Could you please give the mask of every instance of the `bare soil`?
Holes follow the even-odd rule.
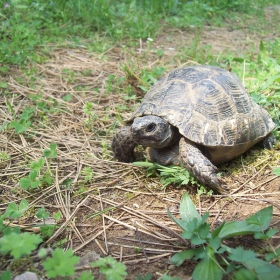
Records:
[[[114,159],[110,147],[119,113],[125,119],[139,102],[139,98],[126,100],[118,90],[115,79],[113,90],[108,89],[107,79],[113,75],[117,78],[125,76],[123,65],[127,65],[135,75],[134,87],[138,77],[134,69],[151,68],[156,65],[163,66],[168,70],[180,66],[198,63],[190,60],[181,63],[179,56],[180,50],[190,48],[194,40],[198,39],[199,48],[207,50],[211,44],[211,52],[218,57],[222,53],[230,52],[241,55],[249,50],[257,53],[260,40],[269,40],[280,37],[279,30],[277,35],[273,30],[261,35],[246,26],[232,24],[222,28],[206,26],[200,31],[190,29],[183,31],[167,29],[156,37],[150,49],[144,41],[135,50],[128,50],[119,46],[115,46],[104,54],[91,53],[83,48],[71,49],[66,47],[53,49],[49,62],[36,66],[35,75],[28,75],[16,69],[7,77],[10,91],[14,93],[13,99],[9,101],[17,111],[27,102],[30,94],[41,94],[47,103],[50,97],[64,105],[64,109],[54,114],[49,114],[40,127],[29,129],[32,138],[7,131],[0,133],[0,151],[7,151],[11,158],[1,171],[0,207],[2,211],[11,202],[17,202],[24,198],[28,200],[31,206],[29,215],[18,222],[21,227],[30,226],[33,231],[37,232],[39,221],[33,216],[37,209],[43,206],[52,214],[60,210],[63,216],[60,226],[44,246],[52,245],[66,237],[65,248],[72,248],[81,258],[77,269],[79,273],[84,270],[90,270],[89,264],[99,257],[110,255],[127,265],[128,275],[126,279],[134,279],[140,274],[151,273],[155,280],[165,273],[184,279],[190,278],[196,263],[192,261],[186,262],[179,268],[170,265],[169,260],[174,253],[190,247],[189,243],[180,238],[180,230],[171,220],[167,214],[167,207],[178,218],[181,195],[187,190],[192,197],[200,213],[209,212],[211,225],[215,227],[225,220],[240,220],[271,204],[274,208],[272,227],[280,229],[280,178],[272,173],[273,168],[280,165],[280,150],[266,151],[254,148],[241,157],[221,167],[222,175],[232,189],[228,196],[214,195],[210,197],[205,195],[198,196],[196,186],[169,186],[163,191],[158,176],[147,178],[145,171],[130,164],[117,163]],[[58,143],[58,156],[50,165],[56,180],[52,186],[29,192],[19,188],[17,179],[28,174],[27,161],[38,160],[42,155],[42,151],[53,142]],[[247,237],[233,239],[232,245],[254,248],[261,253],[268,245]],[[85,123],[87,117],[82,110],[86,102],[92,102],[96,118],[91,126]],[[0,102],[1,122],[12,120],[12,113],[7,110],[7,101],[1,97]],[[87,183],[81,172],[86,166],[93,169],[93,179]],[[279,247],[280,242],[279,232],[272,240],[272,246]],[[69,178],[73,180],[70,188],[66,189],[62,182]],[[67,102],[61,98],[68,94],[72,94],[72,102]],[[160,60],[156,54],[157,49],[164,50],[164,55]],[[26,269],[26,263],[13,273],[19,274]],[[92,218],[87,216],[104,210],[103,214]],[[121,105],[127,105],[127,111],[116,109]],[[92,269],[93,273],[98,277],[97,271]]]

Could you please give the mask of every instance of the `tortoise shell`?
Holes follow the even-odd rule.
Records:
[[[146,94],[139,108],[133,113],[128,122],[132,122],[134,118],[149,115],[153,115],[161,117],[174,126],[177,127],[181,135],[194,142],[206,146],[234,146],[252,142],[256,143],[267,135],[274,129],[275,125],[272,120],[267,111],[254,102],[245,89],[239,80],[236,75],[226,70],[212,66],[193,66],[173,70],[159,80]]]

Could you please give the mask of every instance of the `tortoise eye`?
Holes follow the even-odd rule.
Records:
[[[146,132],[151,132],[155,130],[156,126],[156,124],[155,123],[151,123],[149,124],[148,124],[146,128]]]

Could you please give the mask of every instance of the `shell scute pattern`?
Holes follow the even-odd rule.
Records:
[[[234,114],[234,107],[229,97],[225,97],[222,88],[218,85],[210,81],[206,80],[201,82],[202,83],[197,84],[192,87],[192,92],[196,92],[194,100],[194,110],[199,113],[206,119],[212,121],[216,122],[225,120],[229,116]]]
[[[211,66],[194,66],[173,70],[167,75],[163,77],[148,91],[141,104],[128,121],[132,122],[134,118],[146,115],[153,115],[161,117],[177,128],[182,135],[193,142],[207,146],[233,146],[256,140],[265,137],[269,132],[273,130],[274,125],[268,113],[252,101],[242,84],[234,74],[220,68]]]
[[[224,89],[224,94],[228,94],[230,97],[238,113],[243,114],[241,113],[246,114],[250,112],[252,103],[250,98],[246,92],[245,88],[243,86],[235,76],[233,73],[230,77],[227,73],[225,74],[219,73],[219,74],[213,77],[212,79]]]

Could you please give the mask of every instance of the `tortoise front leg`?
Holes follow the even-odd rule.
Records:
[[[137,143],[133,140],[131,132],[131,127],[129,126],[123,126],[117,133],[114,137],[112,143],[112,149],[117,160],[121,162],[132,162],[134,159],[134,155],[133,151],[136,146],[137,146]]]
[[[195,176],[203,185],[207,185],[215,190],[220,193],[227,193],[227,188],[224,182],[219,178],[217,174],[218,172],[218,168],[210,162],[210,160],[202,154],[202,152],[198,149],[194,143],[182,137],[179,143],[179,149],[181,158],[186,167],[191,174]]]

